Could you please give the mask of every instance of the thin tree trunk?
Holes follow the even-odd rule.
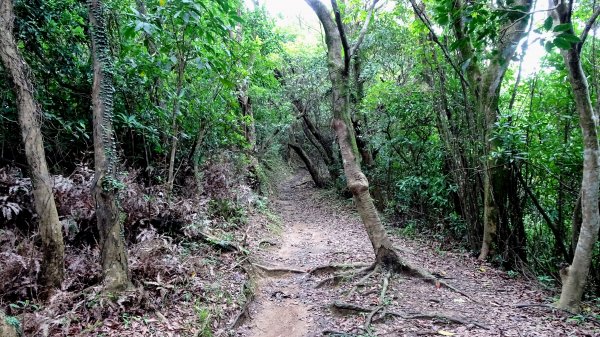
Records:
[[[582,67],[580,57],[580,43],[572,46],[569,50],[562,51],[563,58],[569,75],[569,79],[573,92],[577,110],[579,114],[584,146],[582,187],[581,191],[582,223],[578,241],[572,264],[561,271],[561,277],[563,282],[561,294],[558,304],[559,308],[567,309],[573,311],[579,311],[579,307],[590,268],[594,247],[598,237],[598,231],[600,227],[599,202],[598,192],[600,187],[599,175],[600,171],[599,161],[600,157],[600,149],[597,132],[598,118],[592,104],[587,79]],[[557,4],[550,0],[550,5],[557,8],[553,14],[555,20],[562,24],[571,23],[571,9],[572,3],[566,4],[562,2]],[[574,30],[570,29],[566,32],[573,34]]]
[[[33,84],[29,76],[30,70],[19,51],[13,35],[14,12],[11,0],[0,1],[0,56],[2,63],[12,79],[17,100],[20,127],[33,187],[34,206],[39,218],[39,230],[42,243],[43,260],[41,267],[41,283],[44,288],[42,292],[43,297],[50,295],[53,289],[60,289],[64,276],[64,247],[61,224],[59,220],[52,189],[52,184],[46,161],[40,122],[42,115],[40,107],[33,96],[34,90]]]
[[[178,69],[177,76],[177,83],[176,96],[173,103],[172,122],[171,129],[172,127],[172,140],[169,160],[167,186],[167,190],[169,193],[173,190],[174,180],[174,170],[179,134],[179,125],[177,120],[180,110],[180,104],[181,94],[183,87],[183,80],[186,64],[187,63],[180,51],[178,58],[177,69]]]
[[[319,172],[316,166],[315,166],[310,158],[302,148],[299,144],[293,143],[288,143],[289,147],[293,149],[303,162],[309,172],[314,183],[316,187],[321,188],[326,185]]]
[[[123,225],[120,219],[117,201],[117,195],[119,183],[116,174],[116,145],[114,141],[112,120],[113,116],[113,103],[114,91],[112,73],[112,64],[106,28],[105,9],[103,3],[99,0],[92,0],[88,1],[89,9],[89,17],[92,40],[93,67],[94,77],[92,91],[94,145],[95,175],[92,191],[96,206],[96,216],[98,229],[100,234],[101,256],[101,261],[103,273],[103,281],[105,289],[109,291],[118,291],[126,289],[130,284],[127,256]]]

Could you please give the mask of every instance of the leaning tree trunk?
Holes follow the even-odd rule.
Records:
[[[89,17],[92,40],[93,69],[94,75],[92,91],[95,176],[92,191],[95,202],[97,224],[100,236],[101,254],[101,261],[103,272],[103,281],[105,289],[111,291],[125,290],[130,284],[126,247],[122,222],[119,217],[117,195],[119,184],[116,174],[116,147],[113,135],[113,98],[114,94],[112,65],[106,29],[105,8],[100,0],[89,0]]]
[[[348,108],[349,96],[349,51],[342,39],[341,32],[344,27],[339,27],[332,19],[330,11],[318,0],[305,0],[317,15],[324,28],[328,53],[328,67],[330,79],[332,84],[333,112],[332,126],[336,134],[339,146],[348,188],[353,195],[358,211],[374,250],[377,264],[382,264],[399,271],[407,268],[395,250],[383,226],[369,191],[369,183],[360,166],[359,159],[359,154]],[[346,53],[346,60],[342,56],[343,49]]]
[[[32,82],[28,75],[30,71],[28,66],[19,51],[12,33],[14,18],[12,0],[5,0],[0,2],[0,57],[4,66],[12,78],[17,99],[20,126],[33,186],[34,206],[39,218],[39,228],[42,245],[43,259],[41,277],[41,282],[44,286],[43,295],[49,295],[52,289],[60,288],[64,277],[64,246],[61,228],[53,194],[51,180],[46,161],[40,124],[41,114],[40,107],[33,96],[34,90]]]
[[[312,161],[308,155],[299,144],[290,142],[288,146],[295,151],[299,158],[302,160],[310,174],[313,181],[316,187],[321,188],[326,185],[320,174],[318,169]]]
[[[586,76],[581,65],[580,54],[581,43],[573,45],[569,50],[562,51],[563,58],[569,75],[569,81],[572,87],[577,110],[580,118],[580,125],[583,136],[584,153],[581,195],[582,222],[572,264],[560,272],[563,284],[560,298],[557,307],[577,312],[581,301],[590,267],[595,244],[597,240],[600,223],[598,191],[600,187],[599,177],[600,171],[599,161],[600,157],[600,149],[597,132],[598,124],[598,117],[593,108]],[[556,6],[556,10],[553,16],[560,24],[571,23],[571,9],[563,2],[556,4],[552,0],[550,6]],[[567,33],[573,34],[573,30],[569,29]]]

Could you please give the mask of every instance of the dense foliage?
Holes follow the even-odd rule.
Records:
[[[579,235],[583,143],[575,97],[561,53],[581,45],[581,59],[596,113],[600,110],[599,52],[597,23],[592,25],[583,45],[579,35],[599,5],[586,1],[575,2],[572,24],[554,24],[546,10],[537,11],[530,1],[523,4],[429,0],[423,2],[381,1],[350,67],[350,114],[357,147],[375,202],[393,233],[431,236],[450,246],[479,255],[485,225],[486,178],[502,176],[506,198],[492,252],[486,258],[509,272],[533,273],[548,285],[557,285],[562,264],[572,262]],[[328,75],[325,41],[302,38],[307,27],[280,27],[261,4],[247,4],[237,0],[113,0],[105,2],[115,95],[113,119],[119,169],[119,193],[128,243],[141,245],[140,235],[173,235],[182,241],[180,249],[204,234],[207,222],[224,232],[243,225],[248,207],[262,208],[272,175],[287,161],[308,168],[316,184],[334,188],[342,195],[349,196],[335,133],[331,130],[333,89]],[[54,180],[54,191],[67,245],[73,250],[86,250],[97,241],[93,203],[86,192],[92,185],[93,150],[91,96],[93,79],[88,10],[83,1],[15,1],[15,39],[31,71],[36,96],[43,112],[42,125],[46,155]],[[17,101],[7,69],[0,67],[0,248],[17,250],[14,237],[29,237],[36,232],[36,220],[31,203],[29,175],[19,130]],[[348,36],[356,41],[370,12],[369,1],[347,0],[340,8]],[[36,287],[5,288],[0,284],[2,305],[36,297]],[[587,295],[596,297],[600,288],[600,246],[595,245]],[[507,52],[504,44],[515,24],[525,28],[515,39],[514,52]],[[538,67],[532,68],[526,54],[544,47]],[[495,76],[497,82],[489,97],[480,93],[487,79]],[[35,266],[23,264],[22,273],[33,284]],[[80,290],[99,281],[97,273],[86,282],[68,289]],[[143,272],[134,262],[134,278]],[[491,166],[502,167],[502,173],[492,172]]]

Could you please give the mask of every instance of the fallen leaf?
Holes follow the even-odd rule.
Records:
[[[443,330],[439,330],[438,333],[439,334],[445,336],[453,336],[456,334],[454,333]]]

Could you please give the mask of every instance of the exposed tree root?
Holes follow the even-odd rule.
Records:
[[[203,232],[199,232],[198,234],[203,241],[215,247],[224,251],[233,252],[239,252],[244,254],[248,254],[247,250],[231,242],[223,240]]]
[[[341,313],[370,313],[367,317],[367,324],[385,319],[385,317],[390,316],[405,319],[436,319],[445,321],[451,323],[466,325],[472,325],[485,330],[490,330],[487,326],[477,322],[468,320],[462,318],[444,315],[435,313],[431,314],[425,313],[418,313],[404,314],[402,313],[384,310],[384,306],[380,306],[373,308],[364,307],[350,303],[340,302],[334,302],[331,306],[332,308]],[[373,317],[380,311],[383,313],[377,318]]]
[[[334,285],[338,284],[341,280],[354,278],[363,276],[363,275],[367,274],[376,268],[378,264],[371,264],[366,267],[355,272],[339,273],[325,279],[319,282],[314,288],[320,288],[324,286],[329,284]]]
[[[263,272],[271,276],[275,276],[285,274],[291,273],[298,274],[304,274],[308,272],[305,270],[298,269],[286,267],[268,267],[260,264],[254,263],[252,263],[252,266],[257,268],[261,270]]]
[[[246,299],[241,311],[237,315],[230,327],[230,330],[235,330],[240,327],[247,318],[249,318],[249,307],[253,300],[254,296],[254,292],[251,286],[251,279],[249,279],[242,285],[242,293],[247,294]]]
[[[322,272],[324,273],[337,271],[338,270],[344,270],[362,268],[367,267],[371,267],[373,266],[372,262],[371,264],[365,263],[358,263],[356,264],[329,264],[321,266],[316,267],[309,270],[308,273],[312,275]]]
[[[323,332],[322,330],[322,335],[325,336],[344,337],[353,337],[356,335],[352,334],[338,331],[330,330],[324,330]]]
[[[411,276],[419,278],[438,287],[444,287],[461,295],[476,303],[479,303],[468,294],[460,290],[449,284],[445,281],[437,277],[425,270],[420,268],[409,265],[405,263],[400,267],[401,273]]]
[[[345,297],[347,299],[351,298],[360,286],[364,286],[366,283],[366,281],[379,271],[380,267],[379,265],[376,265],[371,272],[367,273],[364,277],[359,280]]]

